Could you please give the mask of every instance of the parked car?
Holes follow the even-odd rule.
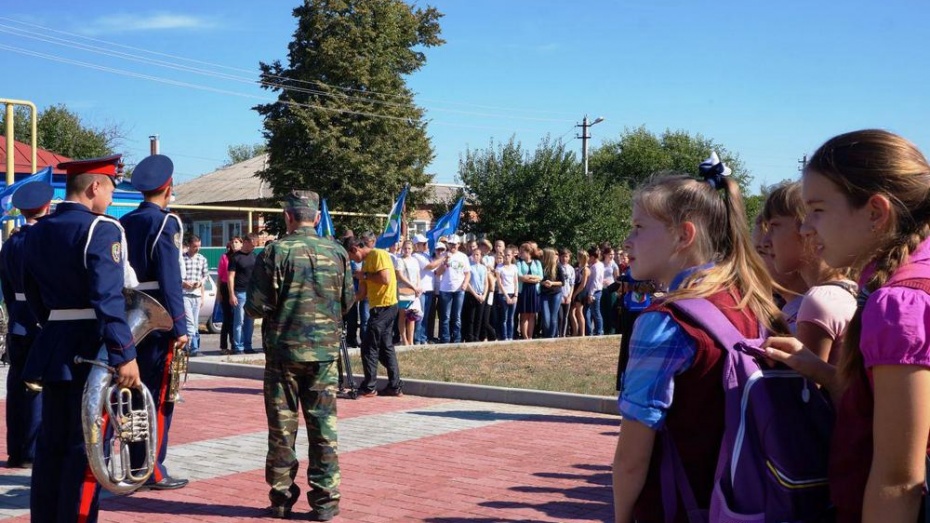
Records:
[[[222,325],[222,308],[218,306],[217,300],[219,299],[217,272],[211,270],[204,285],[203,299],[199,315],[200,325],[205,327],[207,331],[212,334],[216,334],[220,332]],[[214,306],[218,309],[214,316]]]

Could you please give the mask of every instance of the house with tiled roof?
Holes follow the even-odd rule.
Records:
[[[263,200],[273,194],[270,185],[256,174],[267,167],[268,154],[262,155],[214,171],[175,186],[176,204],[204,206],[203,210],[185,208],[177,211],[185,223],[185,230],[191,230],[201,238],[203,246],[224,246],[231,237],[240,236],[249,230],[247,209],[255,209],[267,205]],[[432,207],[450,202],[462,186],[450,184],[427,184],[430,194],[424,205],[414,211],[409,227],[410,234],[427,231],[438,217],[432,214]],[[262,212],[252,212],[252,231],[262,231],[265,225]],[[208,207],[234,207],[242,210],[228,211],[213,209]],[[330,211],[341,211],[331,207]]]

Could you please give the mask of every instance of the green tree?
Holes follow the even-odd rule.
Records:
[[[414,103],[412,91],[406,86],[406,77],[420,69],[427,61],[423,49],[443,44],[438,21],[442,15],[433,7],[415,8],[400,0],[306,0],[292,12],[298,21],[285,65],[278,61],[260,64],[262,86],[278,93],[277,102],[254,107],[263,118],[270,159],[268,168],[258,175],[269,182],[277,196],[293,187],[307,187],[328,199],[329,209],[367,213],[386,213],[404,184],[412,186],[406,208],[413,209],[423,198],[422,188],[432,179],[425,171],[433,156],[422,109]],[[354,221],[351,226],[376,228],[380,220]]]
[[[630,191],[626,186],[597,177],[583,177],[581,164],[574,153],[566,150],[565,144],[545,138],[532,153],[525,150],[514,138],[504,144],[491,144],[487,149],[467,151],[460,163],[458,177],[465,186],[468,203],[478,210],[476,221],[462,222],[462,229],[468,232],[483,233],[494,239],[502,239],[512,244],[532,239],[543,245],[578,248],[605,241],[616,244],[626,236],[629,227]]]
[[[119,125],[113,124],[98,127],[86,124],[80,116],[62,104],[47,107],[39,112],[37,123],[38,138],[37,143],[39,147],[73,159],[85,159],[109,155],[118,147],[124,133]],[[14,135],[17,141],[29,143],[31,139],[31,116],[28,108],[17,106],[14,118]],[[0,118],[0,124],[5,130],[5,113]]]
[[[711,151],[716,151],[721,159],[728,165],[745,194],[753,178],[738,155],[728,150],[725,146],[699,134],[694,135],[682,130],[676,131],[666,130],[660,135],[656,135],[642,126],[634,129],[626,129],[618,139],[607,141],[593,151],[589,159],[590,168],[592,172],[613,181],[625,184],[634,189],[656,172],[671,171],[695,175],[698,171],[698,165],[709,156]]]
[[[268,147],[264,144],[238,144],[228,146],[227,151],[227,159],[223,166],[226,167],[251,159],[265,153]]]

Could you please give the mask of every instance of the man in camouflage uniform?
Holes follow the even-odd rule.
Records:
[[[264,376],[264,398],[269,427],[269,448],[266,461],[266,480],[270,487],[270,516],[288,519],[301,491],[294,482],[298,468],[295,441],[298,428],[298,404],[302,408],[307,428],[310,450],[308,470],[310,521],[329,521],[338,513],[340,475],[337,454],[336,409],[337,364],[343,316],[353,301],[353,284],[346,251],[334,241],[318,237],[314,227],[319,220],[317,194],[309,191],[292,191],[284,202],[285,218],[288,234],[266,247],[260,261],[256,263],[248,290],[245,310],[252,318],[262,318],[266,323],[266,364]]]

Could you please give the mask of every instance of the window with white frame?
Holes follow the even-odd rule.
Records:
[[[195,221],[193,224],[193,228],[192,233],[200,238],[202,247],[212,247],[212,221]]]
[[[243,225],[242,220],[223,220],[223,245],[226,245],[232,238],[237,236],[242,237],[242,227]]]
[[[408,226],[408,230],[411,237],[416,234],[425,234],[429,229],[430,222],[426,220],[415,220]]]

